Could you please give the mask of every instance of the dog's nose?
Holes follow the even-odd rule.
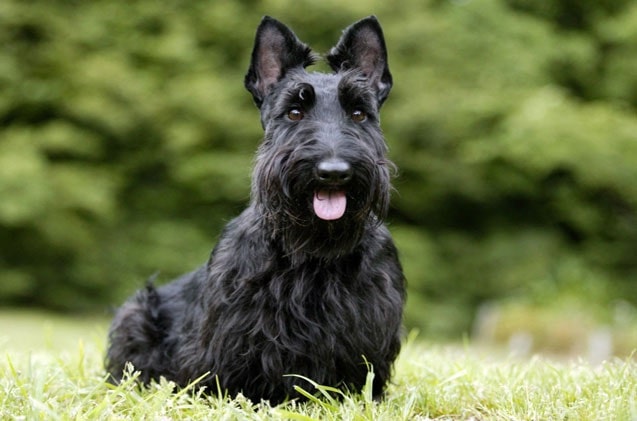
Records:
[[[317,178],[322,182],[327,184],[340,185],[347,183],[351,180],[353,171],[349,163],[340,159],[328,159],[318,163],[316,170]]]

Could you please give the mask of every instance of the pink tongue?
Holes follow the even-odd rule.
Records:
[[[341,218],[345,212],[347,199],[344,191],[328,191],[324,190],[315,192],[313,203],[315,214],[320,218],[324,220],[335,220]]]

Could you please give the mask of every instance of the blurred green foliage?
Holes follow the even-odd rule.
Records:
[[[42,306],[64,310],[93,310],[116,304],[157,271],[163,281],[205,262],[222,226],[248,201],[252,157],[261,135],[258,114],[242,84],[259,18],[267,13],[289,24],[301,38],[323,53],[332,46],[346,24],[375,13],[384,27],[396,86],[383,110],[383,124],[393,159],[399,166],[390,224],[402,255],[410,287],[406,322],[432,334],[454,334],[468,329],[479,303],[516,298],[541,304],[575,292],[585,302],[610,303],[618,297],[637,304],[637,38],[637,3],[630,1],[515,0],[295,1],[127,1],[3,0],[0,9],[0,304]]]

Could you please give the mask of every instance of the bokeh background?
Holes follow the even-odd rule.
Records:
[[[67,312],[105,314],[157,272],[160,283],[204,263],[223,225],[247,204],[253,154],[262,135],[257,111],[243,85],[256,26],[264,13],[282,20],[317,51],[327,52],[347,24],[375,13],[384,28],[395,86],[383,110],[382,121],[393,159],[399,168],[389,223],[400,250],[410,286],[405,325],[432,339],[474,338],[552,352],[582,352],[598,343],[615,353],[628,353],[637,346],[637,4],[630,0],[408,0],[401,1],[173,0],[3,0],[0,4],[0,306],[27,307]]]

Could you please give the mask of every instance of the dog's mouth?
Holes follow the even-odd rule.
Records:
[[[345,191],[341,190],[318,190],[314,193],[313,204],[314,211],[317,217],[323,220],[330,221],[339,219],[344,215],[347,203],[347,199]]]

